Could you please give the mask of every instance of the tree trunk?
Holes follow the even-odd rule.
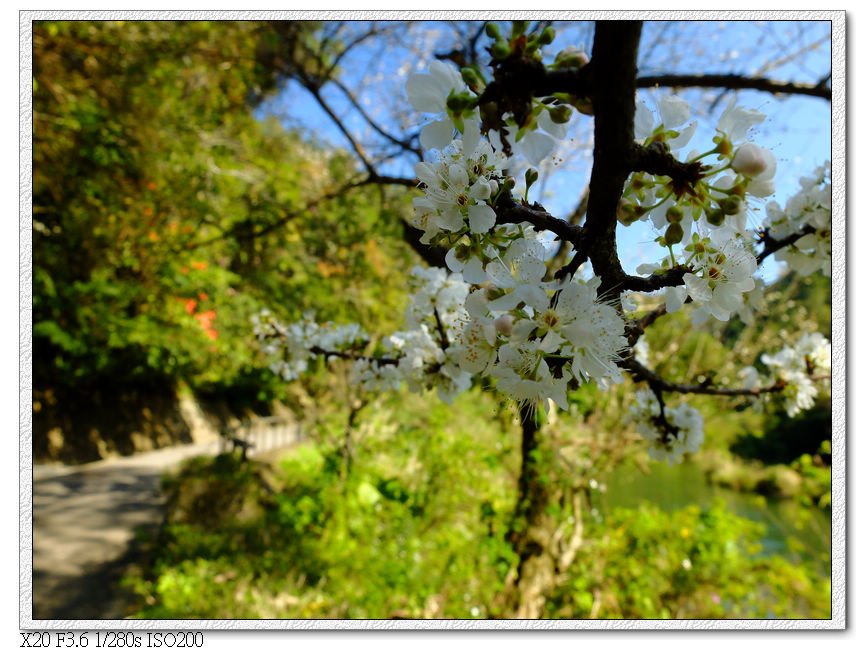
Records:
[[[522,436],[521,450],[522,454],[521,468],[518,484],[518,499],[515,514],[510,533],[510,541],[519,558],[515,576],[509,588],[509,611],[513,612],[513,617],[521,619],[536,619],[541,617],[545,600],[545,595],[554,582],[556,565],[552,541],[556,531],[555,521],[547,514],[548,506],[558,500],[551,493],[552,486],[549,481],[544,481],[540,471],[539,425],[533,405],[523,405],[520,409]]]

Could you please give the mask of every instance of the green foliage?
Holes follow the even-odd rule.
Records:
[[[488,418],[497,406],[483,393],[471,392],[450,408],[433,397],[402,394],[381,399],[355,413],[347,446],[345,412],[338,409],[316,418],[310,441],[285,454],[274,467],[225,457],[198,460],[168,485],[172,504],[167,527],[154,544],[149,568],[131,582],[142,599],[140,618],[250,617],[301,618],[383,618],[392,617],[483,618],[508,615],[500,598],[518,560],[507,542],[518,462],[518,431],[512,416],[503,425]],[[657,507],[609,508],[599,501],[583,514],[583,542],[569,571],[551,593],[545,616],[553,618],[826,617],[829,603],[828,580],[818,579],[809,567],[765,552],[762,526],[734,515],[719,504],[664,512]],[[573,429],[579,421],[566,416],[545,424],[554,431]],[[582,472],[570,477],[575,484],[588,483]]]
[[[132,580],[147,605],[139,614],[143,617],[336,617],[367,618],[405,616],[471,617],[492,600],[514,558],[501,537],[504,518],[513,506],[503,469],[515,461],[512,448],[504,445],[496,427],[484,422],[482,414],[493,406],[476,394],[460,400],[457,410],[412,394],[388,398],[366,411],[367,417],[351,434],[356,437],[349,471],[343,427],[336,418],[315,433],[319,441],[297,447],[271,470],[257,463],[244,464],[226,457],[195,463],[168,485],[172,505],[168,525],[157,542],[150,575]],[[490,449],[500,448],[502,457],[491,461]]]
[[[292,69],[305,64],[301,54],[316,25],[309,23],[210,22],[84,22],[37,23],[34,32],[34,365],[37,382],[82,385],[99,377],[126,380],[144,377],[187,380],[194,388],[218,392],[259,383],[253,397],[265,402],[281,390],[263,371],[252,342],[250,316],[266,306],[288,320],[298,318],[304,310],[316,310],[321,319],[350,319],[391,325],[402,310],[399,281],[389,281],[394,269],[404,267],[407,253],[401,242],[400,215],[407,199],[362,189],[339,191],[357,172],[348,154],[327,150],[283,129],[275,120],[259,121],[252,107]]]
[[[760,540],[764,531],[761,526],[732,514],[719,502],[705,508],[693,506],[666,513],[656,506],[643,506],[637,509],[613,509],[608,515],[595,518],[587,528],[587,543],[581,548],[567,579],[548,603],[548,614],[570,618],[679,619],[730,618],[830,618],[829,580],[816,578],[806,567],[790,563],[779,556],[763,557]]]

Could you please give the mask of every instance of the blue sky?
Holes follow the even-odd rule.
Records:
[[[826,22],[685,22],[647,22],[644,26],[639,66],[641,74],[714,72],[764,76],[781,81],[814,83],[830,70],[830,24]],[[831,137],[830,103],[820,98],[777,96],[758,91],[721,92],[692,89],[678,93],[692,104],[699,128],[687,150],[710,148],[715,123],[732,97],[742,106],[759,110],[767,115],[766,121],[754,129],[752,140],[772,150],[778,160],[775,200],[782,204],[798,189],[798,180],[830,157]],[[343,60],[343,78],[367,110],[377,116],[384,127],[400,133],[399,113],[411,114],[403,89],[408,73],[425,70],[435,53],[450,50],[456,29],[471,29],[470,23],[453,24],[416,22],[383,24],[399,34],[391,46],[360,46]],[[534,189],[530,198],[539,200],[555,215],[566,216],[575,206],[590,174],[592,118],[576,116],[569,131],[574,143],[563,148],[565,162],[543,176],[545,182]],[[259,109],[260,115],[275,114],[289,126],[301,129],[314,139],[347,148],[346,140],[309,94],[294,82]],[[632,271],[639,262],[656,260],[658,248],[652,241],[656,233],[638,225],[620,229],[620,255],[627,270]],[[556,24],[559,34],[550,52],[569,44],[590,49],[591,26],[584,23]],[[324,94],[352,131],[362,134],[364,125],[341,94],[333,89]],[[381,166],[385,172],[411,177],[414,160],[404,157]],[[640,98],[653,107],[660,96],[673,91],[665,89],[639,91]],[[774,279],[781,269],[769,260],[763,269],[764,278]],[[751,221],[756,225],[762,218],[762,206],[757,204]],[[368,27],[367,23],[353,23],[348,29],[360,31]],[[371,134],[363,140],[373,146],[382,140]]]

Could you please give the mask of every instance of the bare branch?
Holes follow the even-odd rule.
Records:
[[[352,92],[339,80],[335,78],[330,78],[329,82],[343,92],[349,101],[361,117],[365,120],[368,125],[380,135],[403,150],[410,152],[422,160],[422,154],[420,150],[410,144],[409,139],[401,140],[386,131],[376,122],[372,118],[360,104]]]
[[[779,392],[783,390],[786,384],[780,381],[768,386],[749,388],[722,388],[713,386],[708,382],[690,385],[674,383],[669,381],[642,365],[632,358],[622,361],[619,365],[639,380],[647,382],[652,390],[657,394],[662,391],[689,394],[699,394],[734,397],[755,397],[763,394]],[[825,377],[817,377],[814,379],[821,380]]]
[[[327,357],[332,357],[349,360],[361,360],[380,365],[399,365],[399,359],[385,357],[374,357],[357,354],[351,352],[331,350],[326,350],[317,346],[313,346],[309,350],[315,354]]]
[[[621,289],[626,290],[642,292],[649,292],[668,287],[679,286],[684,284],[684,274],[691,272],[691,268],[684,266],[677,266],[664,272],[651,275],[647,277],[630,275],[625,275],[621,284]]]
[[[805,225],[800,232],[793,233],[781,239],[774,239],[765,231],[761,232],[759,236],[764,248],[757,257],[758,265],[771,255],[785,247],[793,244],[802,237],[808,234],[812,234],[816,232],[815,228],[810,225]]]
[[[526,204],[516,202],[511,195],[507,194],[499,198],[494,207],[497,215],[497,222],[501,224],[529,222],[538,231],[546,230],[555,233],[561,239],[578,247],[582,236],[582,228],[566,221],[553,216],[537,203],[530,206]]]
[[[750,89],[768,92],[775,94],[785,94],[811,96],[831,100],[831,89],[824,84],[811,85],[794,82],[782,82],[760,77],[754,77],[732,74],[694,74],[690,75],[668,74],[641,77],[637,79],[637,88],[669,87],[674,88],[703,87],[717,87],[729,89]]]
[[[672,154],[668,146],[659,142],[654,142],[647,146],[635,145],[631,149],[630,162],[632,171],[646,172],[655,175],[667,176],[671,178],[674,191],[680,195],[692,187],[702,178],[707,168],[699,162],[681,162]]]

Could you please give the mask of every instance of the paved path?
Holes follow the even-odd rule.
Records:
[[[186,458],[198,455],[215,455],[218,451],[218,442],[185,445],[74,467],[35,465],[33,488],[33,619],[101,619],[124,618],[127,602],[117,585],[125,567],[134,556],[135,530],[140,527],[156,530],[163,515],[159,488],[161,476]]]
[[[71,467],[67,466],[35,465],[33,476],[33,619],[71,620],[125,618],[129,600],[117,584],[127,565],[136,558],[135,534],[138,529],[156,531],[163,517],[163,501],[159,489],[162,475],[185,459],[200,455],[215,456],[221,449],[218,441],[179,446]],[[273,417],[255,419],[243,436],[253,442],[252,455],[266,461],[301,440],[300,428],[291,418]]]

